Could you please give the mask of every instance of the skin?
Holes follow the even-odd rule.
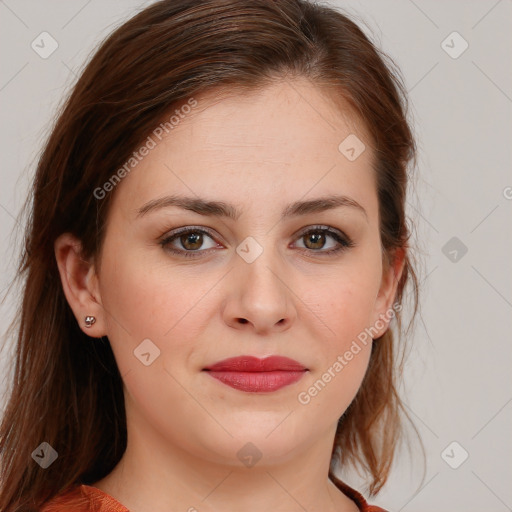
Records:
[[[378,201],[368,134],[346,108],[342,113],[318,87],[300,78],[292,82],[280,81],[254,92],[216,98],[207,94],[195,96],[199,105],[116,186],[100,259],[87,262],[79,258],[80,242],[69,234],[61,235],[54,246],[65,294],[82,329],[91,337],[108,336],[124,382],[128,435],[128,447],[118,466],[105,478],[94,484],[135,512],[167,510],[233,511],[294,510],[357,511],[357,506],[327,479],[336,424],[357,393],[369,363],[371,341],[306,406],[298,402],[298,393],[305,391],[347,350],[360,333],[371,326],[392,306],[404,259],[397,257],[393,266],[383,266],[379,228]],[[309,368],[301,381],[271,393],[246,393],[224,385],[202,371],[205,366],[238,355],[285,355]],[[174,193],[231,203],[242,212],[238,220],[208,216],[171,206],[137,216],[137,210],[150,201]],[[281,220],[281,212],[289,203],[340,193],[358,202],[366,212],[347,206]],[[182,246],[179,236],[170,244],[171,248],[200,252],[195,259],[172,254],[158,243],[162,237],[183,226],[210,228],[215,236],[204,235],[202,244]],[[329,257],[324,252],[340,245],[329,234],[318,242],[300,233],[303,228],[317,225],[339,229],[356,244]],[[352,132],[365,142],[367,149],[354,161],[349,161],[337,147]],[[133,353],[147,337],[160,349],[160,355],[147,367]],[[251,264],[245,261],[235,250],[248,237],[253,237],[264,250]],[[256,447],[262,458],[250,469],[240,462],[237,453],[248,441]],[[97,320],[91,328],[84,328],[85,315],[94,315]],[[387,331],[387,321],[375,338]]]

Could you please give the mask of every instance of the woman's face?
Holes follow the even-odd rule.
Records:
[[[177,447],[203,459],[239,465],[246,453],[271,463],[327,443],[330,449],[337,422],[355,396],[368,366],[372,340],[356,341],[391,307],[395,283],[390,272],[383,272],[375,176],[371,167],[373,158],[365,131],[353,120],[349,124],[318,89],[305,80],[278,83],[256,92],[213,101],[211,96],[196,96],[197,106],[179,120],[160,142],[154,134],[156,145],[116,187],[97,274],[97,296],[104,309],[101,324],[110,341],[125,385],[128,428],[142,439],[158,440],[163,451]],[[273,371],[247,374],[235,366],[219,371],[206,371],[217,362],[242,356],[291,358],[301,366],[294,371],[277,361]],[[323,202],[335,196],[346,201]]]

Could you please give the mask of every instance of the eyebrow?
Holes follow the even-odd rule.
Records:
[[[137,209],[137,217],[141,217],[153,211],[174,206],[206,216],[223,217],[237,221],[242,212],[238,210],[234,205],[226,203],[222,201],[208,200],[202,198],[177,195],[172,195],[152,200]],[[299,201],[289,204],[283,211],[281,215],[281,220],[293,217],[314,213],[318,213],[340,207],[350,207],[364,214],[367,221],[368,217],[366,210],[355,200],[347,196],[341,195],[331,195],[305,201]]]

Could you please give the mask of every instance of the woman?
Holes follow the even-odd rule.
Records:
[[[407,168],[414,156],[414,141],[406,119],[404,88],[386,60],[354,23],[337,11],[302,0],[164,0],[151,5],[113,32],[85,68],[58,118],[37,166],[20,274],[26,278],[20,316],[14,384],[0,430],[2,465],[0,509],[57,511],[268,510],[380,511],[335,475],[337,465],[361,467],[369,477],[371,497],[385,484],[401,434],[403,407],[397,392],[397,346],[390,325],[394,317],[399,331],[405,284],[412,283],[415,313],[418,291],[409,247],[405,211]]]

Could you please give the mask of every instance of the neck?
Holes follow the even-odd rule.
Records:
[[[321,510],[325,512],[358,512],[358,507],[329,480],[328,473],[335,426],[331,432],[326,433],[321,442],[288,456],[286,461],[267,461],[263,458],[250,468],[238,462],[230,464],[198,457],[174,444],[164,442],[157,432],[148,433],[147,429],[129,428],[127,448],[120,462],[108,476],[93,485],[110,495],[133,512],[177,511],[198,512],[227,512],[244,510],[244,512],[303,512],[307,510]]]

